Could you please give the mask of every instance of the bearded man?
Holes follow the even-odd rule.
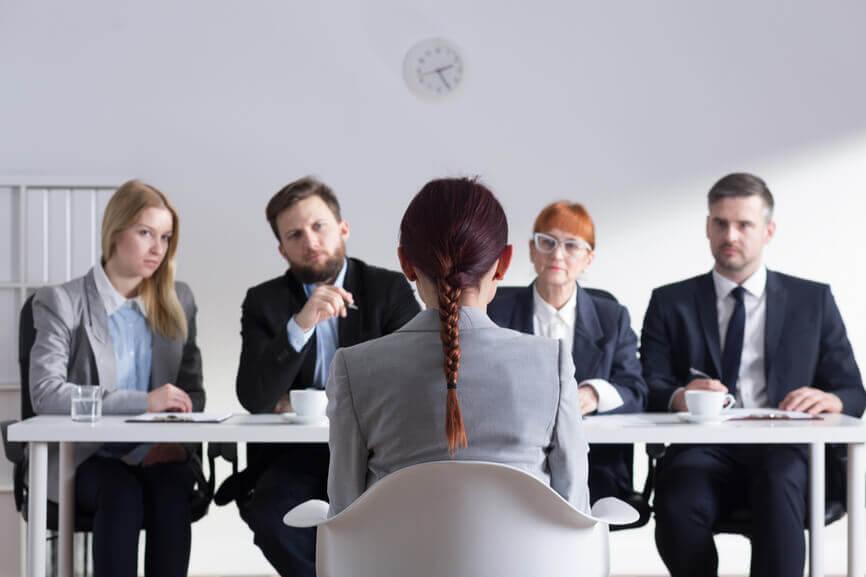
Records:
[[[346,257],[345,241],[349,238],[349,223],[342,219],[338,200],[330,188],[312,177],[305,177],[287,185],[272,197],[266,208],[266,217],[278,241],[278,251],[290,265],[285,274],[249,289],[242,306],[242,349],[236,384],[237,398],[251,414],[291,411],[288,392],[292,389],[325,388],[330,364],[337,348],[350,346],[394,332],[421,310],[409,284],[401,274]],[[288,528],[281,519],[292,507],[310,499],[326,499],[329,453],[327,444],[249,444],[246,469],[231,483],[242,517],[254,533],[255,542],[281,576],[315,576],[315,529]]]

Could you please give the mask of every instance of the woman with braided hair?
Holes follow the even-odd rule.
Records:
[[[571,354],[561,342],[501,328],[490,320],[485,311],[509,265],[512,253],[503,208],[488,188],[473,179],[457,178],[430,181],[412,200],[401,221],[398,255],[405,275],[414,282],[426,308],[396,333],[336,352],[327,386],[330,427],[330,464],[328,491],[332,515],[337,514],[381,478],[399,469],[417,463],[451,459],[499,462],[518,467],[546,482],[579,509],[588,512],[587,447],[581,428],[580,405]]]

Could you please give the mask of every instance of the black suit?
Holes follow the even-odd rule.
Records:
[[[256,542],[281,575],[315,575],[315,530],[290,529],[282,524],[282,517],[291,507],[311,498],[327,499],[326,488],[329,455],[327,447],[320,444],[286,445],[248,445],[248,469],[242,472],[238,500],[242,515],[255,534]],[[288,343],[287,323],[308,301],[303,286],[289,270],[281,276],[249,289],[242,307],[242,350],[236,385],[237,395],[242,405],[252,413],[268,413],[273,411],[279,399],[291,389],[311,387],[316,364],[316,333],[299,352]],[[358,259],[349,259],[343,287],[352,294],[359,310],[347,310],[347,317],[338,319],[338,347],[351,346],[395,331],[418,313],[420,308],[408,283],[402,274],[367,265]]]
[[[712,538],[712,527],[724,512],[747,506],[753,511],[752,576],[802,575],[805,554],[804,533],[808,468],[805,446],[680,446],[672,448],[659,465],[656,499],[656,539],[660,554],[674,577],[716,575],[717,557]],[[766,314],[764,358],[768,403],[775,408],[789,392],[801,387],[813,387],[836,394],[842,400],[844,413],[860,417],[866,405],[866,394],[840,314],[828,286],[768,271],[765,292]],[[710,273],[654,290],[646,314],[641,339],[641,359],[645,378],[650,388],[650,410],[667,411],[672,394],[691,380],[690,368],[720,379],[720,340],[714,281]]]
[[[613,299],[591,294],[577,285],[576,312],[572,352],[577,383],[596,377],[610,382],[623,400],[623,404],[606,414],[642,412],[647,399],[647,387],[641,375],[641,368],[637,355],[637,337],[631,328],[628,310]],[[589,457],[590,467],[589,478],[590,498],[593,503],[602,497],[619,496],[632,492],[632,445],[591,445]],[[488,315],[501,326],[530,334],[534,333],[533,318],[534,314],[533,285],[526,287],[499,287],[495,298],[488,307]]]

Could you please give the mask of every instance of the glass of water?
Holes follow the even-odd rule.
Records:
[[[93,423],[101,419],[102,413],[102,388],[99,386],[85,385],[75,385],[72,393],[71,410],[72,421]]]

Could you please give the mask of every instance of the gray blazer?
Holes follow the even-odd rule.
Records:
[[[104,389],[103,414],[137,414],[147,411],[147,392],[116,389],[115,357],[108,326],[107,315],[91,270],[84,276],[58,286],[44,287],[37,292],[33,302],[33,312],[36,335],[30,358],[30,394],[35,414],[70,414],[72,387],[78,384],[101,385]],[[202,385],[201,355],[196,344],[196,307],[192,293],[186,284],[177,282],[176,291],[187,318],[188,334],[185,341],[168,339],[154,330],[151,378],[151,389],[169,382],[185,390],[190,396],[195,411],[203,410],[206,396]],[[76,444],[76,466],[99,449],[99,444]],[[57,473],[54,458],[49,455],[49,496],[55,499]]]
[[[547,483],[580,510],[588,512],[587,463],[588,446],[582,433],[580,408],[571,352],[564,349],[561,342],[498,327],[481,310],[464,306],[459,320],[461,356],[458,389],[469,447],[458,450],[455,459],[499,462],[518,467]],[[365,489],[392,472],[417,463],[449,459],[445,430],[446,387],[437,310],[423,311],[393,334],[336,351],[327,387],[330,428],[330,464],[328,488],[331,515],[337,514],[362,494]]]

